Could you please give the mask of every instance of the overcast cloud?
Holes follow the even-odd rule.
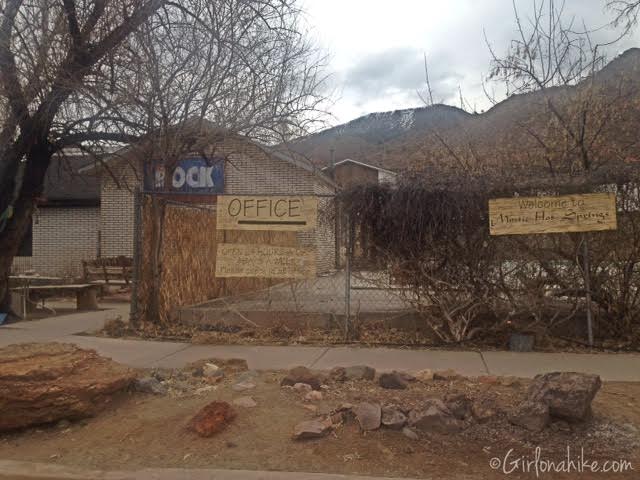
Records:
[[[484,41],[483,30],[498,53],[504,52],[515,33],[512,0],[304,0],[312,35],[331,57],[330,70],[337,98],[331,110],[335,117],[334,123],[342,123],[368,113],[415,107],[423,105],[416,91],[425,89],[423,55],[427,53],[434,100],[459,106],[459,87],[469,105],[479,111],[490,105],[482,90],[482,80],[489,70],[490,54]],[[612,15],[604,9],[605,0],[566,0],[565,12],[581,24],[583,19],[590,29],[607,25]],[[640,46],[640,35],[637,31],[634,37],[608,51],[611,58],[631,46]],[[533,0],[515,0],[522,16],[531,14]],[[612,38],[614,34],[610,29],[602,29],[595,34],[596,42]]]

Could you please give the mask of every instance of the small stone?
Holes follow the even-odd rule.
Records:
[[[222,373],[219,375],[212,376],[208,377],[203,377],[204,382],[205,382],[210,385],[216,385],[220,383],[224,380],[224,373],[220,372]]]
[[[295,426],[293,435],[294,439],[299,440],[318,438],[322,437],[329,433],[333,425],[330,418],[325,419],[316,419],[299,423]]]
[[[493,400],[487,399],[483,399],[473,403],[471,409],[473,417],[480,423],[484,423],[490,421],[498,415],[498,411]]]
[[[159,381],[161,382],[168,381],[171,376],[170,372],[169,372],[165,370],[158,369],[156,369],[152,371],[151,375]]]
[[[259,373],[254,370],[249,370],[240,374],[237,378],[237,382],[251,382],[257,378],[259,377]]]
[[[499,379],[497,376],[487,375],[486,376],[482,376],[478,377],[478,382],[483,384],[494,385],[498,384],[499,383]]]
[[[386,406],[382,408],[381,424],[386,427],[392,429],[398,430],[402,429],[405,425],[407,421],[406,415],[399,409],[395,407],[390,406]]]
[[[426,383],[431,382],[434,378],[434,372],[430,369],[426,369],[419,371],[416,375],[417,380],[421,382]]]
[[[305,401],[310,402],[320,401],[324,398],[323,397],[322,393],[319,391],[312,390],[305,395],[304,399]]]
[[[458,379],[461,377],[455,370],[449,369],[448,370],[438,371],[433,373],[433,379],[439,381],[449,381]]]
[[[419,438],[418,434],[408,427],[404,427],[402,430],[402,434],[408,438],[415,441],[419,440]]]
[[[347,377],[346,376],[346,369],[343,367],[333,367],[329,373],[329,378],[336,382],[342,382],[346,381]]]
[[[515,388],[521,386],[521,382],[519,378],[512,376],[508,376],[506,377],[499,377],[499,382],[502,386]]]
[[[379,385],[386,389],[405,389],[409,386],[407,382],[400,373],[396,372],[392,372],[390,373],[384,373],[380,375],[379,380]]]
[[[150,376],[137,379],[135,381],[133,384],[133,389],[138,392],[143,393],[158,395],[165,395],[167,392],[167,388],[159,382],[156,378]]]
[[[298,383],[304,383],[309,385],[315,390],[319,390],[322,383],[319,377],[311,372],[308,368],[301,366],[291,369],[289,372],[281,382],[281,386],[293,386]]]
[[[211,392],[216,390],[216,387],[212,386],[207,386],[203,387],[196,389],[194,393],[196,396],[200,396]]]
[[[379,429],[381,422],[381,406],[378,404],[363,402],[354,406],[352,410],[362,430],[366,431]]]
[[[56,427],[62,430],[65,430],[71,426],[71,424],[69,420],[64,419],[57,422]]]
[[[249,396],[244,396],[246,397],[242,397],[234,399],[232,403],[237,406],[239,407],[246,408],[253,408],[257,406],[257,403],[253,398]]]
[[[317,413],[318,411],[318,407],[314,405],[305,404],[301,405],[307,410],[311,411],[313,413]]]
[[[550,420],[549,407],[545,404],[541,402],[523,401],[509,416],[509,422],[533,432],[539,432],[545,429],[549,424]]]
[[[293,389],[298,392],[301,393],[312,391],[312,387],[309,385],[305,383],[295,383],[297,384],[293,385]]]
[[[354,407],[354,405],[350,403],[342,403],[336,410],[336,411],[343,412],[351,411]]]
[[[415,382],[417,381],[417,377],[407,372],[397,372],[400,377],[404,379],[406,382],[410,383]]]
[[[342,412],[337,412],[330,415],[330,418],[333,425],[340,425],[344,423],[345,421],[345,414]]]
[[[249,382],[245,381],[246,382],[240,382],[233,385],[232,388],[235,391],[240,392],[250,390],[255,388],[257,386],[253,383]]]
[[[212,363],[205,363],[202,367],[202,372],[203,376],[208,377],[210,377],[224,375],[224,372],[216,365]]]
[[[376,370],[372,367],[361,365],[356,366],[345,367],[345,376],[347,380],[367,380],[371,381],[375,378]]]
[[[199,411],[192,419],[189,424],[190,429],[194,431],[202,437],[209,437],[225,429],[228,424],[232,422],[236,415],[229,403],[216,401],[209,404]]]
[[[472,415],[471,410],[473,401],[463,393],[454,392],[447,394],[444,398],[444,403],[449,410],[453,415],[455,417],[460,420],[464,420]]]

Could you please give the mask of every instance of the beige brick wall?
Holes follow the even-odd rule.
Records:
[[[214,145],[206,152],[210,155],[228,158],[225,168],[225,194],[279,194],[308,195],[333,193],[333,188],[319,180],[317,176],[280,158],[267,154],[263,149],[249,142],[235,139],[228,139]],[[134,170],[131,162],[127,163],[120,168],[112,168],[112,172],[117,175],[118,185],[111,175],[104,172],[102,184],[101,242],[102,256],[133,256],[134,220],[134,192],[137,187],[142,187],[142,166],[137,164]],[[317,232],[300,233],[298,237],[302,246],[312,246],[317,248],[317,267],[319,272],[326,272],[335,268],[335,257],[334,230],[332,222],[324,222]]]
[[[98,247],[98,234],[100,211],[98,207],[63,207],[59,208],[41,208],[34,214],[33,223],[33,257],[15,257],[12,269],[17,273],[33,270],[42,275],[50,275],[68,278],[82,277],[82,260],[96,259]]]
[[[133,258],[134,214],[134,197],[136,188],[141,184],[141,176],[133,166],[128,164],[123,164],[120,169],[111,170],[114,175],[106,172],[102,174],[100,225],[101,233],[101,257],[107,257],[125,256]]]

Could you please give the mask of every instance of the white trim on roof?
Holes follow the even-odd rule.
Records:
[[[329,170],[336,167],[336,166],[348,163],[356,164],[357,165],[376,170],[382,172],[397,176],[397,173],[393,171],[362,162],[351,159],[345,159],[338,162],[331,166],[326,167],[322,169],[322,171]]]

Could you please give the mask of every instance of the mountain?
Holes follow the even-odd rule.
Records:
[[[566,137],[569,131],[583,132],[596,156],[633,156],[639,158],[637,134],[640,129],[640,49],[635,48],[626,51],[614,59],[595,75],[574,86],[555,87],[532,93],[511,96],[482,114],[470,114],[455,107],[440,105],[366,115],[350,122],[300,139],[289,145],[290,149],[304,156],[321,168],[330,164],[333,150],[336,161],[349,158],[393,170],[423,170],[435,165],[463,163],[466,167],[475,162],[524,164],[534,163],[545,168],[560,155],[567,156]],[[568,152],[577,157],[581,152]]]
[[[379,151],[384,151],[385,145],[413,135],[439,128],[450,128],[472,115],[455,107],[440,104],[434,106],[388,112],[373,113],[356,119],[345,124],[334,127],[309,136],[295,142],[290,146],[292,150],[305,156],[318,166],[323,167],[329,165],[332,155],[332,150],[337,161],[348,158],[371,163],[369,157]]]

